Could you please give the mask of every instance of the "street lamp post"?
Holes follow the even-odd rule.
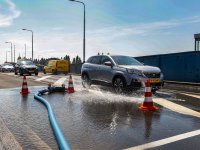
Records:
[[[6,63],[7,61],[7,52],[11,52],[10,51],[6,51]]]
[[[22,60],[24,58],[23,55],[24,54],[26,53],[23,53],[22,56]]]
[[[38,65],[39,63],[39,56],[40,56],[42,55],[38,55]]]
[[[15,44],[14,46],[14,64],[15,62]]]
[[[83,2],[74,0],[68,0],[70,1],[79,2],[77,3],[82,3],[84,6],[84,20],[83,33],[83,63],[85,63],[85,4]]]
[[[25,29],[21,29],[24,30],[31,31],[32,33],[32,62],[33,60],[33,31],[31,30]]]
[[[26,43],[25,45],[25,59],[26,57]]]
[[[10,43],[11,45],[11,63],[13,61],[12,58],[12,43],[10,42],[4,42],[6,43]]]

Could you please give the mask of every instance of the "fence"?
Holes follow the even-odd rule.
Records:
[[[149,56],[133,57],[136,59],[141,62],[142,62],[146,65],[154,66],[159,67],[164,75],[164,79],[167,80],[175,81],[188,82],[200,82],[200,52],[198,51],[193,51],[189,52],[186,52],[170,54],[156,55]]]

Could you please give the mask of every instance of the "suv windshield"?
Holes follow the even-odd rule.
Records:
[[[12,64],[4,64],[4,66],[12,66]]]
[[[22,60],[21,65],[34,65],[32,61],[23,61]]]
[[[128,56],[111,56],[115,62],[116,64],[121,65],[142,65],[142,64],[133,58]]]

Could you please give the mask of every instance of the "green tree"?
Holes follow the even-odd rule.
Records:
[[[100,55],[99,51],[97,55]]]
[[[64,60],[66,60],[70,63],[68,64],[72,63],[70,61],[70,56],[68,55],[67,54],[64,58]]]
[[[17,59],[17,60],[21,59],[20,55]]]
[[[73,64],[77,63],[76,62],[76,59],[74,57],[72,63]]]

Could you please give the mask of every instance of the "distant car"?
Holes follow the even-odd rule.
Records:
[[[4,64],[1,64],[0,67],[0,73],[2,70],[2,66],[3,68]]]
[[[22,76],[24,74],[29,74],[29,75],[33,74],[38,75],[39,70],[37,66],[33,64],[34,63],[30,60],[22,59],[23,60],[18,60],[15,66],[15,75],[19,74],[18,73]]]
[[[163,87],[164,84],[163,75],[158,67],[149,66],[145,66],[134,58],[128,56],[114,55],[97,55],[89,58],[86,63],[85,62],[82,66],[81,72],[82,80],[83,87],[88,87],[92,84],[97,84],[101,85],[112,86],[115,92],[117,93],[121,93],[129,89],[135,90],[139,89],[144,88],[147,81],[148,80],[150,80],[150,83],[151,89],[153,93],[157,90]]]
[[[3,66],[1,67],[1,71],[4,72],[14,72],[14,68],[12,64],[7,63],[3,64]]]
[[[48,64],[45,66],[44,67],[44,71],[43,69],[44,74],[49,73],[57,74],[60,73],[64,73],[65,75],[68,74],[69,70],[69,62],[66,60],[49,60]]]

